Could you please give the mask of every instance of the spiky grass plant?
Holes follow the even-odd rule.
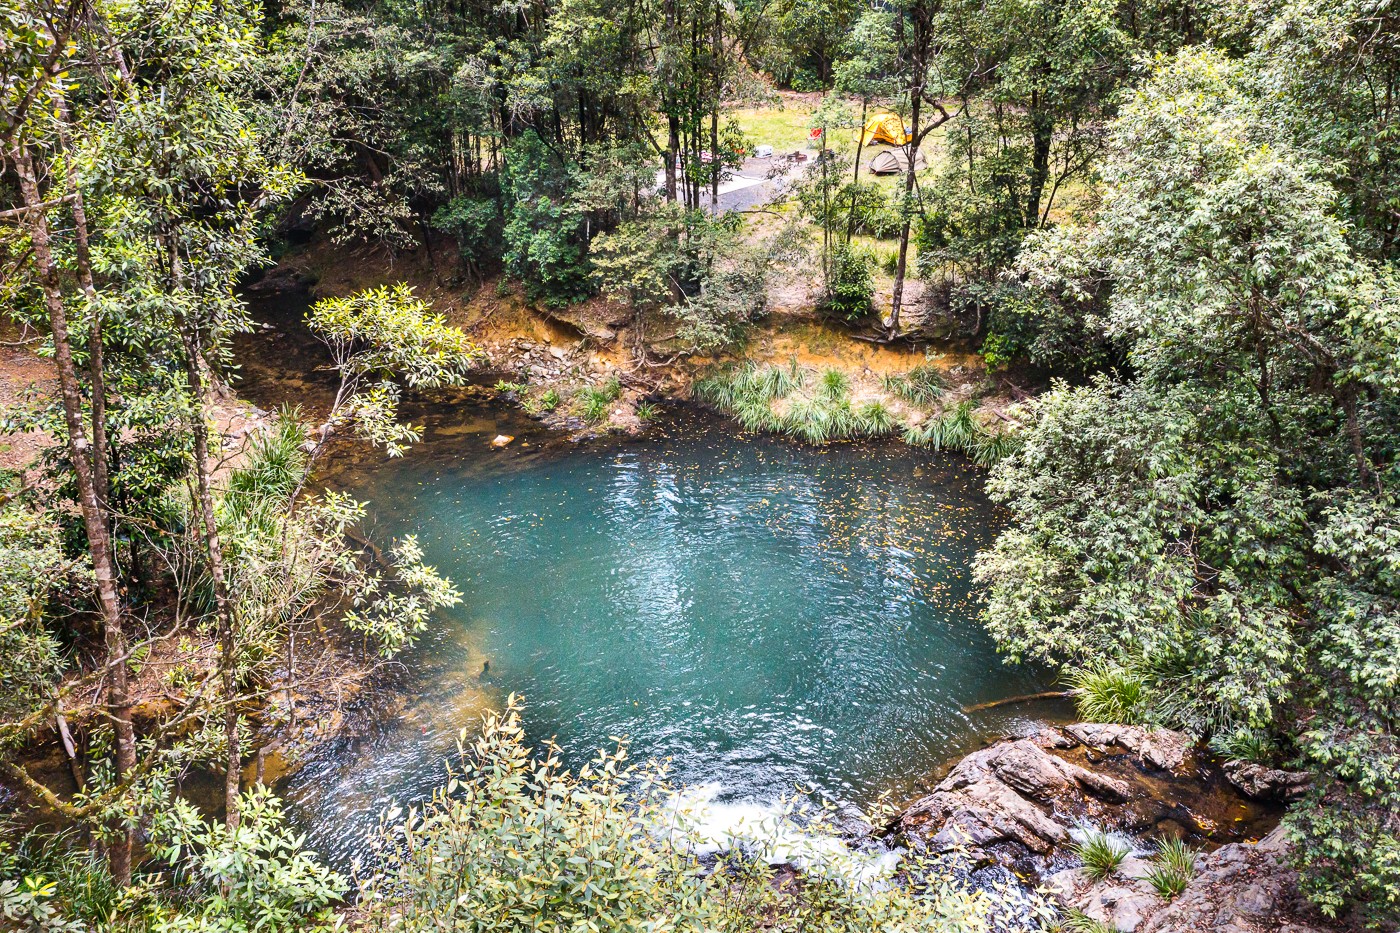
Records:
[[[1061,933],[1117,933],[1114,928],[1103,922],[1090,917],[1081,911],[1075,910],[1070,910],[1059,927]]]
[[[1147,877],[1148,881],[1160,896],[1169,901],[1180,895],[1186,888],[1194,876],[1197,852],[1180,839],[1168,838],[1161,841]]]
[[[820,394],[828,399],[835,400],[845,396],[849,390],[849,380],[845,373],[837,369],[830,368],[823,371],[820,376]]]
[[[855,424],[857,433],[875,436],[892,433],[900,427],[898,420],[886,405],[877,399],[863,403],[855,409]]]
[[[658,405],[648,402],[640,402],[636,408],[636,413],[639,419],[643,421],[650,421],[655,419],[660,413],[660,409]]]
[[[1096,880],[1103,880],[1116,871],[1131,852],[1126,842],[1102,832],[1094,830],[1087,833],[1085,839],[1071,847],[1072,852],[1082,861],[1086,874]]]
[[[284,498],[291,495],[305,477],[309,459],[306,447],[307,433],[302,423],[300,409],[288,406],[279,410],[270,430],[253,435],[248,452],[242,465],[230,473],[228,486],[230,499],[248,501]]]
[[[593,388],[585,388],[580,390],[576,399],[580,415],[587,424],[598,424],[608,417],[610,406],[613,400],[605,390]]]
[[[904,437],[906,443],[938,450],[948,449],[971,452],[980,431],[973,416],[974,404],[971,400],[962,402],[952,410],[930,418],[919,427],[906,430]]]
[[[749,378],[752,383],[767,399],[774,400],[784,398],[801,388],[805,381],[805,374],[794,358],[788,366],[770,365],[756,369]]]
[[[943,375],[937,368],[927,364],[922,364],[904,373],[890,374],[882,377],[881,382],[885,390],[913,404],[924,406],[932,405],[942,394],[945,386]]]
[[[974,436],[971,453],[974,460],[979,466],[990,467],[1013,453],[1021,444],[1020,438],[1005,430],[977,431]]]
[[[783,430],[784,421],[776,415],[768,401],[752,398],[745,400],[732,411],[733,417],[747,430],[757,432],[777,432]]]
[[[1146,721],[1148,700],[1146,686],[1137,674],[1123,667],[1100,660],[1070,672],[1066,679],[1075,693],[1076,707],[1081,718],[1090,722],[1105,722],[1131,724],[1139,724]]]

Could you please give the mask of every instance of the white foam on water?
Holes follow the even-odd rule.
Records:
[[[738,849],[771,865],[791,864],[807,872],[841,881],[856,889],[876,890],[888,883],[903,856],[897,851],[857,851],[831,832],[802,826],[795,814],[791,802],[719,801],[723,788],[715,782],[687,788],[672,798],[668,813],[673,825],[665,828],[690,852],[701,857]]]

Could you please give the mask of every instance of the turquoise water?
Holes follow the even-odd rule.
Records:
[[[319,850],[342,862],[358,851],[381,809],[426,794],[439,780],[458,731],[513,692],[525,697],[527,730],[534,739],[554,738],[575,765],[626,735],[635,759],[668,759],[676,782],[707,785],[720,800],[761,804],[805,787],[838,804],[864,805],[887,789],[906,792],[942,763],[1013,724],[1018,711],[964,714],[966,705],[1046,689],[1043,673],[1004,666],[978,623],[970,573],[972,558],[997,532],[997,515],[980,493],[980,473],[966,461],[887,443],[810,448],[745,434],[701,411],[682,410],[646,440],[593,442],[563,449],[483,411],[439,419],[425,444],[403,460],[379,463],[340,481],[373,503],[375,537],[415,533],[432,563],[453,579],[464,598],[406,659],[392,705],[361,704],[357,735],[322,751],[283,788],[295,817]],[[523,436],[506,451],[491,450],[486,440],[503,428]]]

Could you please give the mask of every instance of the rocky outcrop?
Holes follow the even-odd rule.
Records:
[[[931,792],[901,813],[897,829],[915,846],[936,851],[967,850],[974,860],[1044,876],[1071,840],[1072,831],[1082,822],[1131,833],[1210,834],[1225,820],[1224,808],[1209,814],[1196,805],[1204,796],[1198,772],[1201,766],[1190,738],[1176,732],[1106,724],[1075,724],[1059,729],[1045,729],[1030,737],[1003,741],[963,758]]]
[[[1107,879],[1091,880],[1080,867],[1063,870],[1049,877],[1046,885],[1060,905],[1123,933],[1207,933],[1212,930],[1233,933],[1324,933],[1325,928],[1309,918],[1308,908],[1298,893],[1297,877],[1288,860],[1288,844],[1281,827],[1256,843],[1232,843],[1198,857],[1195,875],[1183,892],[1169,902],[1160,896],[1147,879],[1151,865],[1142,859],[1128,858]]]
[[[1065,727],[1064,731],[1084,745],[1101,750],[1114,747],[1122,748],[1135,754],[1145,763],[1162,770],[1177,772],[1185,765],[1194,743],[1185,734],[1163,729],[1150,730],[1140,726],[1105,724],[1077,723]]]
[[[1318,933],[1324,928],[1309,919],[1288,860],[1287,841],[1277,826],[1278,804],[1303,786],[1302,775],[1235,763],[1223,767],[1181,733],[1108,724],[1075,724],[997,743],[963,758],[933,790],[901,813],[893,829],[915,848],[938,853],[960,850],[990,879],[1011,873],[1049,891],[1065,912],[1074,911],[1123,933],[1195,933],[1199,931]],[[1157,838],[1185,838],[1202,851],[1194,878],[1180,895],[1168,902],[1148,880]],[[1093,879],[1080,866],[1072,845],[1088,826],[1122,835],[1133,851],[1106,878]]]
[[[987,860],[993,847],[1004,844],[1022,847],[1035,855],[1046,856],[1069,841],[1069,829],[1054,814],[1071,802],[1085,808],[1089,797],[1121,804],[1133,794],[1126,782],[1099,774],[1049,754],[1045,749],[1060,741],[1056,733],[1045,733],[1033,738],[998,743],[964,758],[931,793],[906,810],[899,818],[899,829],[920,847],[942,852],[966,847]]]

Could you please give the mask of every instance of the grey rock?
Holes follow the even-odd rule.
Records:
[[[1140,726],[1080,723],[1067,726],[1065,731],[1085,745],[1101,749],[1116,746],[1138,755],[1141,760],[1161,770],[1176,771],[1182,767],[1194,744],[1188,736],[1171,730],[1161,729],[1150,730]]]
[[[1241,761],[1228,761],[1222,767],[1230,783],[1247,796],[1257,799],[1291,802],[1301,798],[1307,791],[1311,779],[1307,772],[1272,769],[1256,763]]]

